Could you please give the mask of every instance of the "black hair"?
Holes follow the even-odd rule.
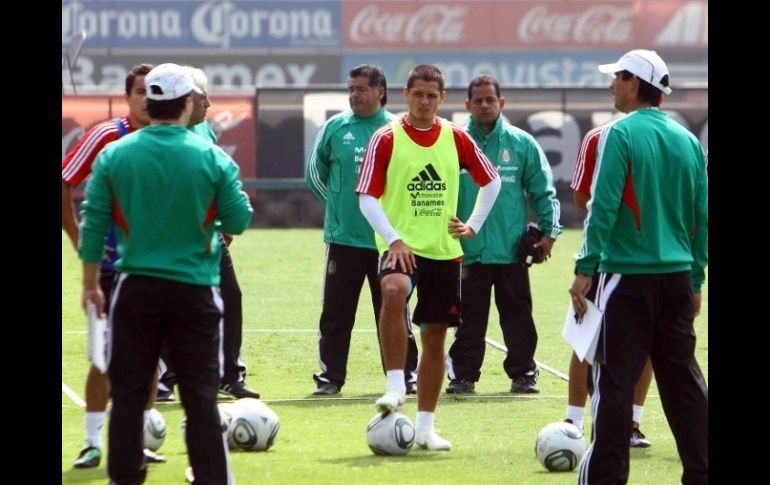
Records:
[[[146,104],[148,113],[151,119],[156,120],[175,120],[179,119],[185,107],[186,102],[192,91],[190,94],[171,100],[154,100],[146,97]],[[158,86],[153,86],[150,88],[158,88]]]
[[[444,92],[444,77],[442,72],[436,66],[432,65],[421,64],[417,66],[410,71],[406,85],[407,89],[409,89],[413,87],[415,80],[419,79],[426,82],[437,82],[439,86],[439,91]]]
[[[469,101],[472,97],[472,89],[478,87],[488,85],[494,86],[497,98],[500,98],[500,89],[498,81],[491,75],[484,74],[474,77],[470,82],[468,86],[467,93],[467,98]]]
[[[640,77],[636,76],[640,81],[637,93],[637,99],[640,103],[656,107],[661,105],[663,92],[658,87],[654,86]],[[620,75],[623,80],[628,80],[635,75],[629,71],[625,70],[620,72]],[[660,84],[663,86],[668,87],[669,83],[669,75],[664,75],[661,79]]]
[[[385,75],[381,67],[373,64],[361,64],[350,70],[349,75],[350,78],[361,77],[366,77],[369,81],[368,85],[371,87],[382,87],[384,90],[384,94],[380,102],[381,106],[385,106],[387,102],[387,83]]]
[[[127,95],[130,95],[134,84],[135,78],[138,76],[145,76],[155,67],[151,64],[142,63],[137,65],[132,68],[126,76],[125,81],[125,91]]]

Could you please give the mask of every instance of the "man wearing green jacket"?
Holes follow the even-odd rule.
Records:
[[[454,341],[449,351],[448,368],[450,383],[445,392],[452,394],[475,393],[475,384],[479,379],[485,351],[485,341],[493,286],[503,336],[508,352],[502,366],[512,382],[510,393],[538,393],[537,381],[539,374],[534,358],[537,342],[537,333],[533,319],[528,267],[519,259],[517,248],[528,224],[527,201],[538,217],[538,224],[543,235],[536,244],[548,257],[556,237],[560,234],[560,207],[553,184],[551,169],[542,149],[531,135],[507,123],[500,114],[506,99],[500,95],[499,84],[491,75],[479,75],[469,83],[466,105],[470,115],[466,130],[497,168],[502,182],[499,195],[485,224],[475,238],[461,240],[464,255],[462,289],[463,324],[457,327]],[[461,185],[457,216],[464,221],[473,210],[478,188],[467,173],[461,173]]]
[[[319,323],[319,361],[321,370],[313,375],[316,385],[315,396],[338,394],[345,383],[348,355],[358,302],[364,279],[368,280],[376,325],[379,325],[381,298],[378,276],[378,257],[373,230],[361,213],[355,188],[369,139],[377,129],[396,118],[384,108],[387,101],[387,87],[385,75],[379,66],[364,63],[349,72],[348,85],[350,109],[331,117],[320,129],[306,165],[306,182],[313,193],[325,204],[324,239],[327,246],[324,269],[322,312]],[[417,348],[411,328],[408,328],[408,349],[405,373],[407,392],[413,395],[416,391]]]
[[[600,136],[592,197],[584,227],[583,244],[575,260],[575,279],[569,291],[577,315],[586,313],[586,300],[598,262],[598,305],[604,316],[597,357],[592,372],[594,386],[592,443],[580,463],[579,484],[627,483],[629,475],[628,437],[631,431],[633,390],[648,357],[652,362],[661,402],[675,440],[683,468],[682,484],[708,484],[708,388],[695,356],[694,316],[700,312],[700,294],[708,258],[708,176],[703,148],[696,137],[660,109],[663,94],[671,94],[669,72],[665,63],[656,52],[637,48],[625,54],[615,63],[598,66],[600,71],[614,76],[610,87],[616,108],[629,115],[605,126]]]

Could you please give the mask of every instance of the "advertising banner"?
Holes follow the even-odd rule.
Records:
[[[503,114],[511,123],[532,134],[545,151],[551,166],[558,196],[562,203],[562,221],[569,225],[578,224],[584,216],[572,204],[572,192],[569,186],[574,170],[574,163],[582,137],[591,129],[619,116],[612,107],[612,98],[608,89],[504,89],[502,93],[507,100]],[[320,127],[328,118],[348,108],[348,100],[345,91],[312,89],[306,90],[268,89],[259,92],[258,125],[258,178],[277,177],[303,179],[306,159]],[[666,112],[696,135],[708,150],[708,91],[704,89],[676,89],[665,101]],[[466,95],[465,89],[449,89],[446,101],[441,105],[438,114],[464,126],[468,116],[464,103]],[[387,108],[398,115],[407,112],[403,94],[391,88]]]
[[[307,87],[314,84],[340,83],[341,59],[339,55],[225,55],[165,54],[149,51],[148,53],[125,55],[83,54],[73,70],[72,78],[77,86],[88,86],[109,90],[122,87],[127,73],[135,64],[148,63],[156,65],[166,62],[191,65],[201,68],[206,72],[210,87],[222,87],[253,93],[254,86],[269,87]],[[68,73],[62,72],[65,85],[69,83],[70,77]]]
[[[691,49],[703,49],[708,47],[708,1],[654,0],[647,0],[643,4],[639,17],[642,23],[642,36],[639,40],[639,45],[648,45],[658,49],[684,48]]]
[[[532,134],[544,148],[552,166],[555,181],[568,184],[571,179],[574,162],[582,137],[591,129],[610,120],[615,116],[609,89],[503,89],[502,95],[508,100],[502,114],[513,124]],[[330,117],[349,108],[347,95],[341,90],[335,91],[315,89],[308,90],[271,89],[259,91],[258,124],[259,142],[257,147],[259,163],[258,177],[304,177],[304,164],[320,126]],[[676,89],[665,100],[665,110],[698,137],[706,149],[708,148],[708,91],[704,89]],[[464,103],[466,95],[466,89],[448,89],[447,99],[439,109],[439,115],[463,125],[469,116]],[[390,89],[387,108],[395,113],[406,113],[406,104],[400,90]]]
[[[231,155],[239,166],[241,178],[254,178],[256,174],[256,130],[254,114],[255,110],[255,97],[251,96],[218,96],[212,99],[213,104],[208,113],[207,118],[218,138],[218,144]],[[127,115],[128,109],[122,96],[64,96],[62,100],[62,159],[90,127],[98,123],[114,117]]]
[[[76,34],[85,31],[88,39],[88,48],[199,48],[216,49],[245,48],[340,47],[340,1],[254,0],[193,0],[171,1],[144,0],[118,1],[62,0],[62,43],[66,44]]]
[[[501,85],[511,85],[519,87],[541,87],[570,85],[589,86],[609,85],[610,78],[596,70],[599,64],[614,62],[623,54],[622,50],[614,50],[577,53],[567,53],[553,52],[541,53],[525,52],[491,53],[483,57],[467,52],[384,53],[371,55],[363,54],[348,54],[343,57],[341,75],[345,80],[350,69],[361,63],[374,62],[382,67],[390,84],[404,84],[411,69],[417,65],[424,63],[436,65],[444,73],[446,86],[451,87],[466,87],[472,78],[481,74],[492,74]]]
[[[343,3],[343,47],[347,50],[437,50],[475,50],[482,49],[515,50],[565,48],[574,49],[616,49],[627,50],[638,46],[701,49],[708,46],[707,26],[708,4],[706,0],[685,1],[677,0],[621,0],[507,1],[481,0],[473,2],[454,0],[424,2],[404,1],[373,2],[369,1],[347,0]]]

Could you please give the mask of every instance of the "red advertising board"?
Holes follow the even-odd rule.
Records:
[[[400,1],[379,2],[348,0],[343,3],[343,47],[347,49],[453,49],[495,49],[499,50],[569,48],[610,49],[644,47],[707,48],[708,3],[704,0],[642,0],[502,1],[482,0],[472,2],[451,0],[426,2]]]
[[[212,98],[213,105],[208,112],[207,118],[218,137],[218,144],[229,153],[240,167],[241,178],[253,178],[256,173],[256,129],[254,115],[255,96],[251,96],[217,96]],[[127,111],[126,103],[121,96],[102,95],[104,96],[66,96],[62,98],[62,158],[77,142],[86,130],[100,122],[113,117],[126,115]]]
[[[704,1],[658,0],[648,0],[642,3],[642,9],[639,16],[642,20],[642,36],[638,41],[640,46],[652,46],[656,48],[708,48],[708,3]]]

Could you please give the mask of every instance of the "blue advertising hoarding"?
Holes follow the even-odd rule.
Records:
[[[215,1],[209,0],[165,2],[147,0],[119,1],[62,0],[62,43],[67,44],[72,37],[85,30],[89,48],[108,48],[139,49],[148,47],[164,49],[195,48],[221,49],[242,48],[336,48],[340,47],[341,5],[339,1],[303,1],[287,0],[275,1],[235,0]]]
[[[444,74],[447,87],[466,87],[472,78],[481,74],[492,74],[502,86],[541,87],[573,85],[578,86],[596,86],[604,84],[609,85],[610,78],[598,72],[597,66],[617,59],[624,52],[606,50],[601,51],[573,53],[545,52],[520,52],[486,53],[482,56],[477,54],[461,52],[392,53],[382,54],[343,54],[341,79],[346,79],[350,69],[361,63],[374,63],[382,66],[390,83],[404,85],[410,69],[419,64],[433,64],[439,67]]]

